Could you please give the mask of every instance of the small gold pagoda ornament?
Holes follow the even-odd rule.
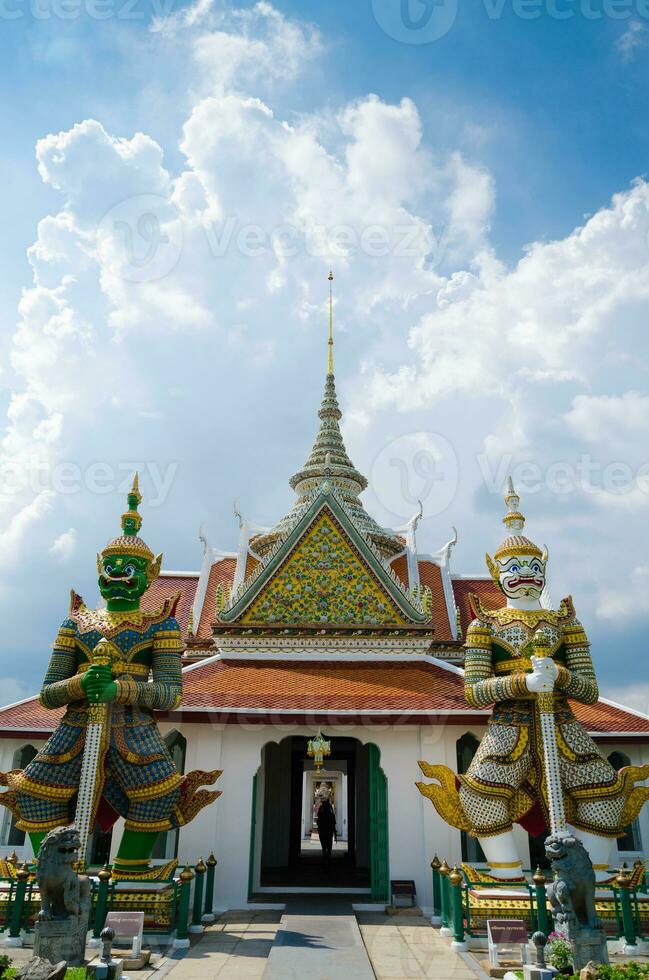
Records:
[[[314,760],[316,773],[319,774],[322,768],[323,758],[331,755],[331,742],[325,739],[320,729],[316,736],[308,740],[307,755]]]

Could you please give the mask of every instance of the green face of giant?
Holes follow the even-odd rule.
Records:
[[[101,566],[98,582],[100,593],[106,601],[116,600],[136,604],[145,591],[148,585],[147,572],[149,562],[146,558],[126,555],[112,555],[108,554],[102,557]]]

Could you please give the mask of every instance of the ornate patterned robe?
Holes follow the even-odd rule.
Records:
[[[540,833],[549,822],[539,718],[535,695],[527,691],[525,675],[532,670],[535,637],[542,636],[559,670],[555,685],[554,703],[561,778],[568,821],[576,828],[603,836],[616,837],[636,814],[625,812],[628,779],[613,769],[571,711],[568,699],[591,705],[598,700],[598,688],[589,651],[589,643],[569,598],[562,602],[559,610],[521,611],[509,608],[486,610],[474,596],[473,605],[476,617],[467,631],[465,665],[465,696],[470,706],[482,708],[494,705],[487,732],[466,774],[459,776],[459,800],[471,832],[481,837],[495,836],[510,829],[513,821],[519,821],[531,834]]]
[[[153,710],[174,710],[182,698],[181,669],[182,643],[180,629],[174,615],[178,597],[167,600],[157,612],[136,611],[119,613],[86,608],[80,596],[73,593],[69,615],[59,630],[40,697],[42,704],[49,709],[67,706],[64,717],[52,736],[24,771],[12,771],[1,780],[10,788],[0,799],[19,816],[18,827],[28,831],[44,831],[72,821],[81,768],[89,706],[80,682],[92,659],[92,650],[102,638],[109,640],[120,657],[111,665],[118,692],[110,707],[110,724],[106,730],[96,794],[96,817],[103,830],[109,828],[119,815],[125,818],[127,828],[145,831],[163,831],[183,825],[218,794],[193,791],[200,782],[214,781],[218,774],[192,773],[185,777],[179,774],[154,721]]]

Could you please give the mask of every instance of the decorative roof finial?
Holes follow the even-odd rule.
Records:
[[[512,477],[508,476],[504,501],[507,507],[507,512],[503,518],[503,522],[507,529],[519,532],[523,530],[525,523],[525,518],[519,509],[520,499],[514,488]]]
[[[271,529],[254,535],[251,539],[251,546],[255,554],[265,557],[280,538],[284,538],[290,531],[313,500],[315,494],[327,483],[327,489],[333,487],[340,495],[348,512],[365,534],[371,538],[383,555],[392,557],[403,552],[403,539],[390,530],[382,528],[367,514],[358,496],[368,485],[367,479],[356,469],[347,454],[339,424],[342,416],[337,399],[334,374],[333,337],[333,270],[328,273],[329,291],[329,319],[328,366],[323,397],[319,411],[320,427],[311,452],[302,468],[292,476],[289,483],[299,497],[290,513]]]
[[[521,499],[515,490],[511,476],[508,478],[504,497],[507,510],[502,520],[509,534],[493,555],[496,561],[504,561],[515,556],[536,556],[547,561],[547,549],[542,550],[529,539],[522,534],[525,524],[525,519],[519,508]],[[492,559],[487,555],[487,564],[495,581],[499,581],[497,568],[493,564]]]
[[[142,499],[142,496],[139,490],[139,476],[137,472],[134,475],[132,487],[127,496],[129,510],[122,515],[121,520],[122,529],[125,536],[137,536],[142,523],[142,518],[137,509]]]
[[[146,573],[149,583],[159,574],[162,558],[162,554],[155,557],[146,543],[138,536],[142,523],[142,518],[137,509],[142,499],[139,489],[138,473],[135,473],[132,486],[127,496],[128,509],[121,517],[121,535],[109,542],[97,558],[120,556],[134,556],[146,559],[150,563]]]
[[[329,333],[328,348],[329,352],[328,357],[328,375],[334,375],[333,338],[333,306],[332,285],[334,277],[331,268],[328,275],[329,287]]]

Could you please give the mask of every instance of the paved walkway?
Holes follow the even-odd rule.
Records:
[[[377,980],[423,980],[430,977],[439,980],[473,980],[484,975],[471,955],[454,953],[446,940],[441,937],[438,930],[432,928],[428,919],[421,917],[358,913],[357,918],[363,940]]]
[[[328,980],[332,978],[344,978],[348,980],[374,980],[375,975],[369,960],[351,904],[337,900],[329,901],[321,900],[304,903],[289,903],[283,916],[263,976],[264,980]]]
[[[207,927],[205,933],[187,952],[177,953],[170,960],[175,963],[169,980],[210,980],[214,977],[224,980],[231,978],[246,978],[261,977],[266,969],[268,957],[278,929],[281,912],[244,912],[227,912],[213,925]]]
[[[350,907],[342,903],[323,901],[318,903],[288,905],[285,913],[258,911],[229,912],[208,928],[202,938],[187,951],[176,953],[166,964],[173,969],[169,980],[202,980],[257,977],[266,980],[414,980],[433,978],[440,980],[474,980],[483,975],[470,955],[455,954],[424,917],[393,917],[381,914],[353,914]]]

